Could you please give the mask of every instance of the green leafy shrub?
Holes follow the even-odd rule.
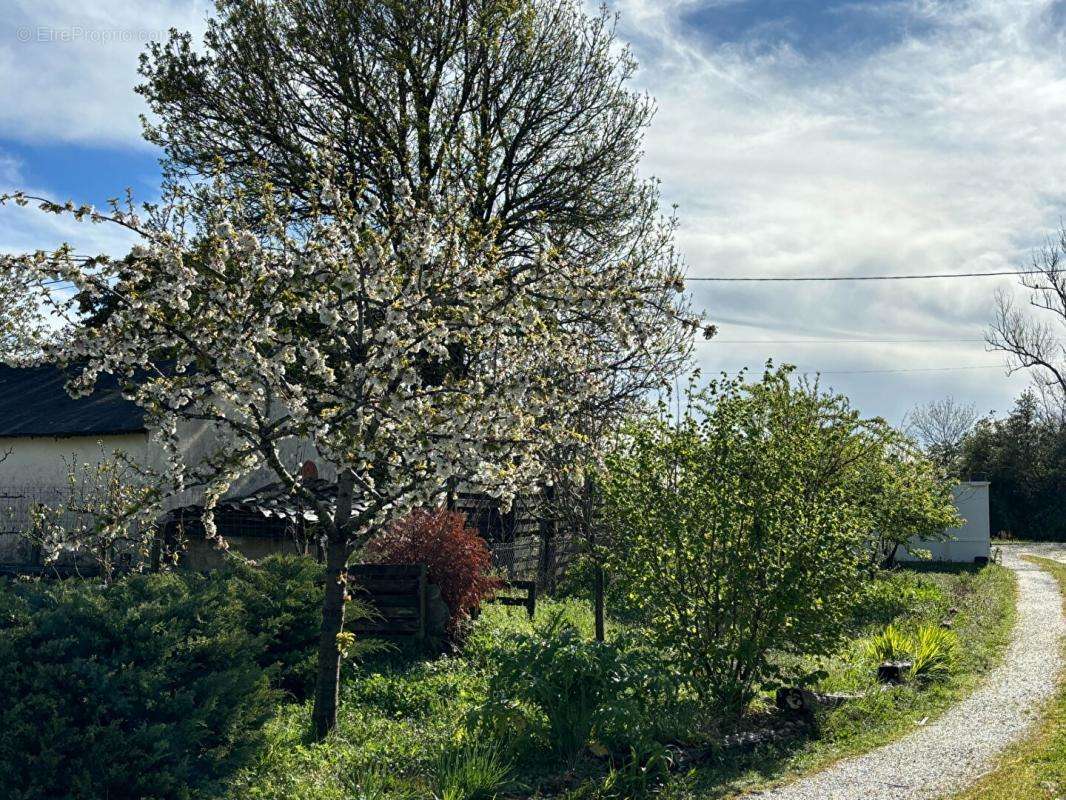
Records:
[[[503,724],[495,726],[497,734],[515,728],[519,703],[535,711],[536,722],[542,723],[548,743],[559,756],[571,758],[590,742],[593,734],[602,742],[615,746],[626,746],[647,732],[652,708],[665,702],[673,690],[662,664],[652,652],[624,639],[607,642],[589,641],[558,618],[547,626],[531,634],[517,634],[500,643],[493,655],[490,685],[490,702],[483,713]]]
[[[505,757],[500,746],[491,741],[467,741],[459,745],[446,747],[435,762],[433,769],[434,800],[488,800],[509,782],[512,766]]]
[[[51,797],[78,800],[152,798],[196,798],[212,792],[256,749],[262,724],[278,699],[261,664],[265,638],[248,631],[248,616],[236,583],[215,575],[130,576],[107,588],[84,582],[7,584],[2,587],[5,611],[0,618],[0,766],[0,796],[14,800]]]
[[[689,390],[687,413],[674,424],[666,414],[647,417],[630,425],[607,460],[602,485],[606,525],[617,539],[610,563],[633,602],[642,604],[653,637],[664,650],[677,653],[676,667],[709,706],[738,714],[762,687],[770,688],[781,680],[781,660],[770,653],[819,655],[831,653],[845,634],[862,581],[870,515],[849,488],[848,464],[877,444],[876,435],[842,397],[824,394],[815,387],[792,385],[789,370],[779,370],[754,383],[724,379],[701,391]]]
[[[262,637],[263,647],[257,663],[273,670],[279,687],[300,699],[307,697],[313,685],[321,615],[322,589],[322,566],[309,558],[294,556],[270,556],[255,566],[236,563],[221,571],[218,578],[234,581],[245,609],[248,628],[253,635]],[[368,613],[364,606],[349,601],[347,613],[349,620]]]

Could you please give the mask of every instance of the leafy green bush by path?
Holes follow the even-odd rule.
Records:
[[[768,370],[759,382],[722,378],[701,391],[689,390],[687,411],[674,423],[664,414],[637,420],[624,431],[614,451],[608,455],[602,480],[605,526],[616,538],[604,555],[629,596],[630,605],[641,604],[650,634],[662,648],[677,653],[676,667],[687,676],[689,688],[717,710],[740,716],[760,690],[811,679],[811,675],[785,673],[775,653],[825,655],[837,647],[848,630],[851,609],[861,594],[872,556],[882,543],[871,540],[870,532],[886,521],[908,532],[940,527],[951,497],[928,469],[902,469],[899,437],[880,420],[862,420],[844,397],[823,392],[815,385],[793,382],[790,369]],[[906,504],[897,490],[899,482],[907,483]]]
[[[0,624],[0,796],[13,800],[68,797],[74,800],[192,798],[214,795],[224,778],[252,754],[260,742],[259,731],[278,699],[260,662],[265,637],[248,632],[248,617],[234,582],[194,575],[131,576],[106,589],[91,583],[9,584],[2,589],[4,607]]]
[[[609,745],[626,747],[648,735],[652,715],[665,706],[676,704],[677,694],[669,664],[651,650],[637,645],[632,638],[622,637],[610,642],[599,642],[582,637],[577,630],[557,618],[531,634],[516,634],[503,641],[492,655],[489,703],[483,708],[484,723],[499,736],[512,726],[516,703],[534,712],[533,725],[543,725],[544,741],[562,758],[573,759],[594,737]]]

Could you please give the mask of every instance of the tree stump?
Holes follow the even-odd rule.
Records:
[[[878,681],[882,683],[899,684],[904,682],[907,674],[914,664],[910,661],[887,661],[879,665],[877,675]]]

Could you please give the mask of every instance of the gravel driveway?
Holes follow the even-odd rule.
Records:
[[[1025,552],[1066,561],[1066,546],[1039,545],[1004,547],[1003,564],[1017,572],[1018,581],[1018,618],[1004,663],[990,673],[981,688],[937,719],[902,739],[852,759],[844,760],[824,771],[779,788],[746,795],[761,800],[935,800],[967,786],[994,765],[996,755],[1007,745],[1022,736],[1035,718],[1042,700],[1053,693],[1061,665],[1060,638],[1066,631],[1058,588],[1054,578],[1020,557]]]

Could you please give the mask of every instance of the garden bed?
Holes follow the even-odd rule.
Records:
[[[567,756],[553,748],[544,717],[523,698],[502,709],[498,697],[493,701],[495,661],[508,638],[555,620],[556,631],[566,622],[585,637],[591,637],[592,615],[583,603],[546,601],[538,605],[536,622],[530,623],[522,609],[486,608],[461,655],[427,662],[388,659],[363,666],[345,680],[338,733],[320,746],[307,743],[309,706],[297,703],[283,705],[266,728],[267,745],[230,785],[231,795],[252,798],[366,798],[477,797],[480,785],[486,797],[529,798],[620,798],[653,795],[671,799],[724,797],[788,779],[896,738],[927,722],[971,690],[1003,653],[1013,618],[1013,578],[1007,570],[994,564],[983,569],[922,567],[886,573],[871,583],[852,616],[849,643],[825,662],[800,663],[781,657],[786,665],[826,671],[812,688],[853,698],[801,718],[775,708],[772,695],[762,695],[738,722],[727,722],[694,708],[681,692],[675,702],[650,709],[625,708],[633,741],[627,743],[606,717],[589,745]],[[950,674],[934,682],[913,681],[885,688],[877,686],[868,651],[869,639],[891,622],[903,629],[926,625],[950,627],[960,638],[959,656]],[[485,728],[485,709],[492,704],[494,731]],[[619,622],[608,635],[631,632]]]

